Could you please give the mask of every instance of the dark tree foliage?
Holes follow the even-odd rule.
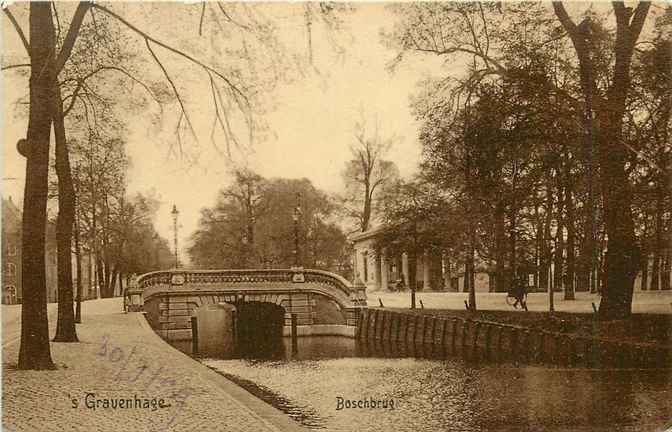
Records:
[[[472,3],[445,3],[393,5],[399,17],[394,28],[383,36],[399,53],[393,66],[412,53],[444,57],[446,64],[463,63],[465,75],[452,74],[423,81],[424,89],[413,101],[417,116],[424,125],[421,134],[425,176],[443,190],[466,216],[466,235],[472,238],[461,252],[466,277],[473,258],[487,269],[496,290],[505,290],[514,272],[533,274],[537,289],[564,290],[565,299],[573,299],[575,290],[601,290],[600,318],[605,319],[627,318],[630,312],[635,275],[641,270],[645,279],[654,272],[652,288],[669,281],[664,268],[669,261],[669,161],[669,38],[669,9],[654,22],[654,31],[643,30],[651,4],[642,1],[631,7],[614,1],[611,15],[586,10],[575,23],[559,1],[549,5],[537,3],[498,4]]]
[[[347,273],[349,266],[346,237],[334,221],[335,207],[331,199],[324,193],[315,188],[307,179],[298,180],[277,178],[268,180],[250,171],[237,171],[231,185],[220,192],[216,204],[212,207],[202,209],[198,229],[192,237],[192,244],[188,250],[193,265],[200,268],[289,268],[295,264],[294,247],[295,242],[294,217],[297,204],[301,208],[298,220],[299,263],[305,267]]]

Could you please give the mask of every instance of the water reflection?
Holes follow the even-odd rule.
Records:
[[[601,430],[652,431],[659,430],[672,419],[672,377],[669,370],[626,370],[606,371],[506,365],[478,365],[454,359],[437,359],[440,355],[427,346],[402,347],[377,343],[360,346],[351,339],[336,337],[299,338],[299,354],[292,358],[289,340],[284,339],[285,357],[279,360],[268,361],[201,359],[203,363],[213,368],[284,411],[308,428],[341,431],[550,431]],[[395,401],[394,409],[351,408],[337,410],[338,397],[350,400],[391,399]]]

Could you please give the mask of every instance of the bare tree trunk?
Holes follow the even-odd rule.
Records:
[[[110,264],[104,257],[102,262],[103,276],[103,282],[101,288],[101,298],[108,298],[112,296],[109,294],[110,280],[112,272]]]
[[[510,211],[509,217],[510,221],[509,233],[510,239],[510,262],[511,282],[511,286],[515,285],[516,279],[520,276],[518,267],[517,252],[518,205],[517,194],[517,182],[519,174],[519,164],[518,160],[514,158],[513,163],[513,171],[511,188]]]
[[[95,299],[102,297],[101,287],[104,280],[104,270],[102,258],[98,254],[95,259],[95,276],[96,286],[94,287],[95,291]]]
[[[603,95],[597,94],[598,90],[593,63],[591,24],[588,17],[578,26],[572,21],[560,1],[555,1],[553,7],[556,15],[571,39],[579,60],[580,80],[582,90],[586,99],[587,116],[591,121],[588,133],[597,143],[604,218],[608,242],[605,262],[606,268],[606,283],[602,290],[599,314],[601,320],[624,319],[631,315],[632,298],[635,278],[640,262],[640,252],[636,241],[631,206],[632,201],[630,181],[625,170],[626,159],[626,149],[622,142],[623,117],[625,112],[627,96],[631,86],[630,71],[633,52],[651,6],[650,2],[640,1],[635,8],[625,6],[623,2],[612,2],[616,25],[613,58],[613,72],[610,86]],[[593,114],[591,110],[595,112],[598,121],[592,124]]]
[[[31,65],[30,84],[30,102],[29,117],[26,140],[19,143],[19,151],[27,158],[26,165],[22,227],[22,281],[23,301],[21,311],[21,340],[18,363],[19,369],[51,369],[55,368],[51,357],[47,313],[45,254],[46,208],[48,188],[49,150],[50,144],[52,87],[54,82],[55,34],[52,18],[51,4],[46,2],[30,3],[29,24]]]
[[[543,224],[541,219],[539,210],[540,206],[540,203],[536,189],[534,195],[535,200],[534,207],[534,219],[536,223],[535,229],[534,256],[533,254],[534,262],[534,269],[533,282],[534,288],[536,291],[539,287],[541,262],[540,258],[541,254],[543,234]]]
[[[119,272],[118,275],[118,281],[120,290],[119,291],[122,296],[126,295],[125,294],[125,292],[123,280],[123,276],[122,272]]]
[[[576,267],[577,280],[576,291],[590,291],[592,282],[591,278],[591,274],[594,266],[592,253],[594,248],[594,239],[591,240],[591,230],[594,225],[593,221],[594,215],[589,214],[589,205],[586,201],[582,213],[583,224],[582,229],[583,236],[578,247],[579,251]]]
[[[510,266],[511,280],[513,284],[515,284],[515,280],[518,275],[517,250],[517,232],[516,228],[517,222],[517,211],[513,208],[509,217],[510,221],[509,231],[510,245]]]
[[[118,275],[119,275],[118,269],[116,266],[112,268],[108,289],[108,293],[109,297],[114,297],[115,293],[115,287],[116,289]]]
[[[665,193],[665,185],[659,180],[656,190],[656,198],[655,215],[653,259],[651,277],[651,290],[658,290],[660,287],[660,264],[662,260],[662,256],[663,244],[662,240],[663,222],[663,213],[664,211],[663,204]]]
[[[600,317],[605,320],[626,318],[630,316],[635,277],[639,269],[640,253],[635,237],[631,205],[632,200],[629,180],[625,170],[625,150],[620,141],[622,111],[621,116],[611,113],[602,116],[601,123],[604,127],[600,144],[602,193],[604,197],[604,215],[608,238],[606,262],[606,283],[602,291],[602,299],[600,303]]]
[[[58,316],[56,334],[54,338],[54,342],[78,342],[75,325],[75,319],[73,307],[72,260],[72,235],[75,213],[75,194],[72,179],[65,130],[61,92],[60,87],[56,84],[53,91],[52,110],[56,147],[56,170],[58,178],[58,195],[59,209],[57,223],[57,259],[58,281]]]
[[[551,186],[546,186],[546,198],[543,233],[543,237],[541,251],[540,288],[544,291],[551,289],[552,281],[550,280],[551,258],[551,226],[554,202],[553,204],[553,192]]]
[[[646,244],[649,237],[649,215],[645,213],[644,218],[644,223],[643,232],[641,236],[641,241],[642,245],[641,252],[641,260],[640,265],[641,275],[640,288],[643,292],[648,289],[649,279],[649,258],[650,254],[648,248]]]
[[[664,256],[663,268],[662,275],[662,279],[661,290],[671,290],[671,283],[672,257],[672,248],[668,248]]]
[[[78,218],[76,216],[75,221],[74,239],[75,243],[76,265],[77,291],[76,297],[75,318],[75,323],[81,323],[81,305],[83,285],[82,284],[82,252],[80,242],[80,238]]]
[[[565,200],[567,236],[566,255],[566,275],[564,297],[565,300],[575,300],[575,213],[571,167],[569,163],[565,163]]]
[[[411,309],[416,309],[416,284],[417,260],[417,256],[414,250],[408,253],[408,279],[411,296]]]
[[[507,292],[508,288],[508,285],[505,268],[505,248],[506,244],[505,239],[505,220],[504,207],[502,202],[499,199],[495,208],[495,258],[496,262],[495,267],[495,290],[498,292]]]
[[[444,250],[442,253],[443,269],[443,284],[444,290],[452,291],[451,280],[452,282],[452,267],[451,258],[448,252]]]
[[[361,229],[363,232],[367,230],[369,226],[370,222],[372,202],[371,198],[370,185],[370,172],[366,177],[365,181],[364,202],[364,206],[362,216]]]
[[[465,286],[468,280],[468,307],[471,312],[476,311],[477,307],[476,303],[475,286],[475,264],[474,260],[475,246],[475,229],[471,229],[467,257],[465,265],[468,269],[465,273]]]
[[[649,259],[649,255],[648,251],[642,250],[641,269],[641,280],[640,287],[642,291],[647,290],[649,273],[648,271],[649,267],[648,263]]]
[[[559,291],[563,288],[565,264],[563,255],[565,250],[564,233],[566,219],[564,213],[564,207],[566,190],[564,188],[560,179],[561,175],[561,170],[557,169],[557,182],[556,186],[557,196],[557,211],[556,213],[557,229],[555,236],[555,245],[553,261],[554,261],[553,290]]]
[[[97,242],[96,235],[97,234],[92,234],[92,251],[89,255],[89,259],[92,260],[93,286],[89,288],[91,288],[92,293],[89,293],[89,298],[98,299],[98,288],[100,284],[100,267],[101,265],[99,255],[96,244]],[[95,205],[93,205],[93,212],[92,220],[93,232],[95,233],[96,221],[95,209]]]

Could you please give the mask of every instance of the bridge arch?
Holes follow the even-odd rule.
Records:
[[[197,308],[207,304],[226,303],[235,304],[242,301],[273,303],[285,308],[285,326],[289,327],[291,314],[297,314],[299,326],[336,325],[355,326],[360,309],[366,307],[365,286],[354,286],[340,276],[326,271],[307,269],[265,269],[261,270],[172,270],[152,272],[139,276],[137,282],[138,291],[142,293],[143,305],[148,321],[161,336],[168,340],[191,340],[191,316]]]

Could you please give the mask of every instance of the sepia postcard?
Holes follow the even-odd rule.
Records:
[[[672,431],[672,4],[664,1],[255,2],[29,1],[2,1],[0,76],[2,107],[1,262],[2,432],[358,431],[535,431]]]

